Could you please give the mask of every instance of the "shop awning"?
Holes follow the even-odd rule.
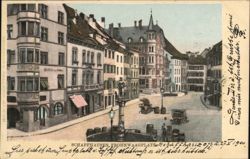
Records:
[[[88,105],[84,98],[83,99],[82,95],[73,95],[71,96],[70,97],[70,98],[77,108],[80,108]]]

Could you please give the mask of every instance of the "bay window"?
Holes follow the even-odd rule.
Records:
[[[19,63],[36,63],[34,62],[38,63],[39,61],[39,49],[29,48],[19,48],[19,56],[18,54]]]
[[[21,36],[39,36],[40,32],[40,24],[38,22],[24,21],[20,21],[22,22],[18,22],[18,35]]]
[[[18,77],[18,90],[22,92],[31,91],[38,91],[38,77]]]

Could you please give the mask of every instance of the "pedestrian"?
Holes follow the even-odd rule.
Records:
[[[163,123],[162,128],[162,141],[166,142],[164,141],[166,141],[167,132],[165,123]]]

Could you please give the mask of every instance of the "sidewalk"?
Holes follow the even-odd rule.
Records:
[[[219,107],[210,105],[206,103],[204,99],[204,95],[201,95],[200,98],[201,102],[206,108],[211,109],[217,110],[221,110],[221,108]]]
[[[98,116],[99,116],[110,113],[109,112],[111,107],[104,110],[91,114],[90,114],[86,116],[71,120],[64,123],[59,124],[48,128],[32,132],[24,132],[17,129],[7,129],[7,138],[16,138],[21,137],[34,136],[39,135],[46,134],[60,130],[74,125],[80,123],[94,118]],[[139,98],[126,102],[126,107],[136,103],[139,102]],[[117,104],[114,108],[115,112],[119,108]]]

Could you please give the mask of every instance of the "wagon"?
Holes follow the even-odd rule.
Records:
[[[147,114],[151,112],[152,110],[153,112],[152,104],[150,102],[147,98],[144,98],[139,101],[141,101],[139,105],[140,109],[140,112],[143,114]]]
[[[185,109],[172,109],[171,113],[172,115],[172,119],[170,120],[172,124],[177,124],[177,125],[188,122],[187,118],[186,111]]]

